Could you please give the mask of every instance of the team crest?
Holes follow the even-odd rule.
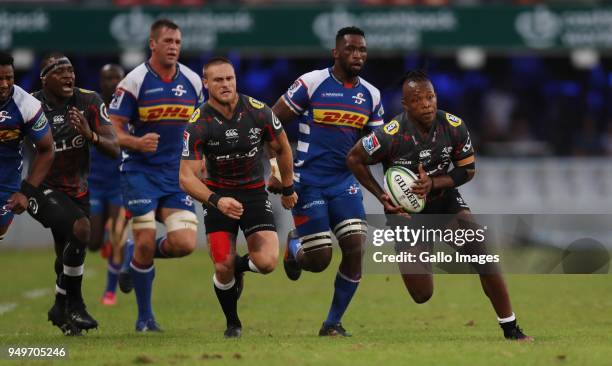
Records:
[[[200,116],[200,108],[199,108],[194,111],[194,112],[191,116],[189,123],[196,123]]]
[[[381,147],[381,146],[375,134],[371,132],[371,134],[367,136],[362,139],[362,144],[366,152],[370,155],[371,155]]]
[[[251,97],[249,97],[249,102],[253,107],[257,109],[261,109],[264,108],[265,104],[264,103],[257,100]]]
[[[456,116],[449,113],[446,113],[446,119],[453,127],[457,127],[462,124],[462,119]]]
[[[390,135],[393,135],[399,131],[399,123],[397,120],[393,120],[383,127],[384,131],[384,132]]]

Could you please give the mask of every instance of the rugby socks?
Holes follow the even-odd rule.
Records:
[[[292,256],[297,259],[299,250],[301,250],[301,246],[300,239],[298,238],[291,238],[288,242],[288,248]]]
[[[223,312],[226,318],[227,326],[233,325],[241,327],[241,323],[238,317],[237,310],[237,305],[238,295],[235,277],[229,283],[225,284],[220,283],[214,274],[213,279],[214,289]]]
[[[117,264],[113,263],[112,254],[108,259],[107,279],[107,283],[106,287],[105,292],[111,292],[115,293],[116,291],[118,279],[118,275],[121,268],[121,264]]]
[[[147,266],[137,263],[133,258],[130,264],[130,273],[133,280],[138,309],[138,321],[146,321],[153,318],[152,305],[151,301],[152,293],[152,286],[155,275],[155,268],[153,263]]]
[[[512,331],[517,326],[516,317],[514,313],[509,317],[505,318],[500,318],[498,317],[497,319],[505,335]]]
[[[243,272],[250,271],[256,273],[260,273],[259,269],[255,265],[250,258],[248,254],[246,254],[242,257],[236,254],[235,257],[235,272],[241,273]]]
[[[62,281],[66,291],[67,296],[69,300],[78,301],[82,301],[81,287],[84,270],[84,263],[86,252],[86,246],[72,238],[71,241],[67,242],[63,252],[63,272]]]
[[[165,246],[167,242],[167,236],[163,236],[156,239],[155,255],[153,256],[156,258],[171,258],[164,249],[164,245]]]
[[[326,320],[323,324],[327,325],[335,325],[339,323],[359,285],[359,280],[352,280],[338,272],[335,280],[334,287],[335,289],[331,306]]]

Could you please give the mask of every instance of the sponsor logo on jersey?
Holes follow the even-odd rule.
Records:
[[[323,200],[317,200],[309,202],[302,206],[302,209],[308,209],[312,207],[317,206],[324,205],[325,203],[325,201]]]
[[[356,94],[358,95],[352,96],[352,100],[353,99],[355,104],[361,105],[362,103],[366,101],[365,97],[364,99],[364,94],[360,92]]]
[[[273,113],[272,114],[272,118],[273,126],[275,130],[280,130],[282,129],[282,125],[280,121],[277,116]]]
[[[362,139],[362,144],[364,148],[369,155],[371,155],[381,147],[381,146],[375,134],[371,132],[371,134],[367,136]]]
[[[194,123],[199,119],[201,111],[199,107],[198,109],[195,110],[191,116],[189,123]]]
[[[335,98],[340,97],[340,98],[344,97],[344,95],[343,93],[333,92],[325,92],[321,94],[321,97],[327,98],[325,97],[331,98]]]
[[[252,142],[256,142],[259,141],[261,134],[261,129],[256,127],[255,128],[251,128],[249,131],[249,138]]]
[[[57,152],[68,151],[74,149],[82,148],[85,144],[85,140],[83,136],[81,135],[76,135],[78,136],[74,136],[71,140],[68,140],[54,141],[55,151]]]
[[[469,151],[472,147],[472,143],[469,134],[466,140],[465,144],[462,150],[463,153],[465,153]]]
[[[39,117],[34,124],[32,128],[32,130],[36,131],[40,131],[44,129],[47,125],[47,120],[44,114],[45,113],[41,113]]]
[[[397,120],[393,120],[387,124],[383,127],[383,131],[388,134],[390,135],[394,135],[395,134],[399,131],[399,127],[400,127],[399,123]]]
[[[62,124],[64,121],[64,116],[62,115],[57,115],[53,117],[53,123],[54,125],[58,124]]]
[[[360,129],[366,124],[368,120],[368,116],[363,114],[349,111],[341,110],[313,109],[313,120],[317,123],[342,126],[354,127]]]
[[[139,107],[139,117],[142,122],[154,122],[164,120],[172,120],[181,119],[187,121],[191,119],[194,109],[192,106],[188,106],[175,104],[166,104],[162,105],[158,105],[149,107]]]
[[[249,151],[245,153],[236,153],[216,156],[215,159],[217,161],[225,161],[236,160],[246,158],[252,158],[256,156],[258,152],[259,151],[257,146],[255,146]]]
[[[462,124],[462,119],[456,116],[449,113],[446,113],[446,119],[453,127],[457,127]]]
[[[427,149],[419,152],[419,158],[423,160],[428,159],[431,157],[431,149]]]
[[[189,155],[189,144],[190,134],[188,131],[184,131],[183,138],[183,145],[182,156],[184,157],[188,157]]]
[[[216,140],[210,140],[207,142],[207,146],[219,146],[220,144],[220,142]]]
[[[122,102],[123,98],[125,94],[125,91],[121,89],[117,89],[114,94],[112,100],[110,104],[110,109],[119,109],[120,106]]]
[[[300,82],[296,80],[289,88],[287,92],[288,97],[291,98],[294,96],[295,92],[296,92],[300,89],[301,85],[301,83]]]
[[[354,195],[358,193],[359,192],[359,188],[356,184],[352,184],[347,190],[347,193],[350,195]]]
[[[170,90],[174,92],[174,95],[180,97],[187,93],[187,90],[185,90],[182,84],[179,84],[174,88]]]
[[[264,108],[265,104],[262,102],[255,99],[251,97],[248,98],[249,102],[253,107],[257,109],[261,109]]]
[[[0,111],[0,123],[4,122],[5,120],[13,118],[9,115],[8,111]]]
[[[227,141],[231,143],[235,142],[238,140],[239,136],[237,129],[229,129],[225,131],[225,136]]]
[[[192,197],[189,195],[185,195],[185,197],[180,200],[185,204],[185,205],[189,207],[193,206],[194,203]]]
[[[378,114],[378,117],[382,118],[384,114],[384,108],[381,104],[380,107],[377,114]]]
[[[106,106],[103,102],[99,107],[100,111],[100,116],[106,121],[110,123],[110,121],[108,111]]]
[[[0,130],[0,142],[5,142],[12,141],[20,138],[20,130],[18,129],[14,129],[12,130]]]

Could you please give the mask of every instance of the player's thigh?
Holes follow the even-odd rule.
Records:
[[[326,191],[326,198],[328,198],[328,209],[330,220],[330,225],[344,252],[347,251],[363,250],[364,241],[367,235],[367,224],[365,220],[365,212],[363,204],[363,197],[358,183],[354,179],[350,179]]]
[[[234,267],[234,257],[236,253],[236,240],[239,228],[238,221],[228,217],[215,208],[210,207],[204,209],[204,222],[206,229],[206,234],[209,253],[215,267],[216,274],[223,276],[222,280],[229,281],[233,275]]]
[[[196,246],[198,220],[195,211],[195,206],[193,201],[190,196],[179,190],[160,198],[157,213],[159,220],[163,222],[166,227],[169,245],[189,252],[194,250]]]
[[[262,230],[251,233],[246,239],[250,258],[261,273],[269,273],[274,270],[278,261],[279,249],[279,239],[276,231],[266,230]]]
[[[323,190],[316,187],[308,187],[301,185],[296,185],[296,191],[298,195],[298,200],[292,211],[293,218],[295,227],[300,239],[304,255],[309,256],[315,256],[327,252],[331,255],[331,247],[332,243],[331,234],[329,230],[330,225],[327,205],[328,203],[323,194]]]
[[[246,239],[250,258],[258,268],[260,272],[267,273],[271,272],[275,267],[278,259],[278,252],[279,242],[277,234],[272,205],[265,190],[262,189],[240,193],[236,198],[243,203],[244,211],[239,221],[240,226]]]

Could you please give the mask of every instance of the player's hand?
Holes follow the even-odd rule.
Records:
[[[73,105],[68,111],[68,117],[69,121],[75,130],[89,141],[93,141],[93,134],[87,121],[84,115],[76,108]]]
[[[425,198],[427,194],[429,194],[432,188],[433,179],[426,173],[421,163],[418,167],[419,173],[419,179],[416,180],[411,187],[411,191],[415,194],[420,198]]]
[[[384,212],[387,214],[396,214],[409,219],[412,217],[403,209],[403,207],[399,205],[395,205],[391,200],[387,193],[383,193],[379,198],[380,202],[383,204]]]
[[[292,195],[288,196],[282,195],[281,199],[281,203],[284,208],[289,210],[293,208],[297,202],[298,198],[297,193],[294,192]]]
[[[142,152],[149,153],[156,152],[158,146],[160,135],[156,133],[147,133],[139,139],[140,143],[139,150]]]
[[[278,180],[278,178],[272,173],[269,178],[268,181],[267,189],[270,193],[277,194],[283,193],[282,192],[282,182]]]
[[[22,192],[16,192],[11,195],[7,201],[6,208],[12,211],[16,214],[21,214],[27,209],[28,205],[28,199]]]
[[[243,205],[235,199],[231,197],[221,197],[217,203],[217,207],[222,213],[230,218],[238,220],[244,211]]]

